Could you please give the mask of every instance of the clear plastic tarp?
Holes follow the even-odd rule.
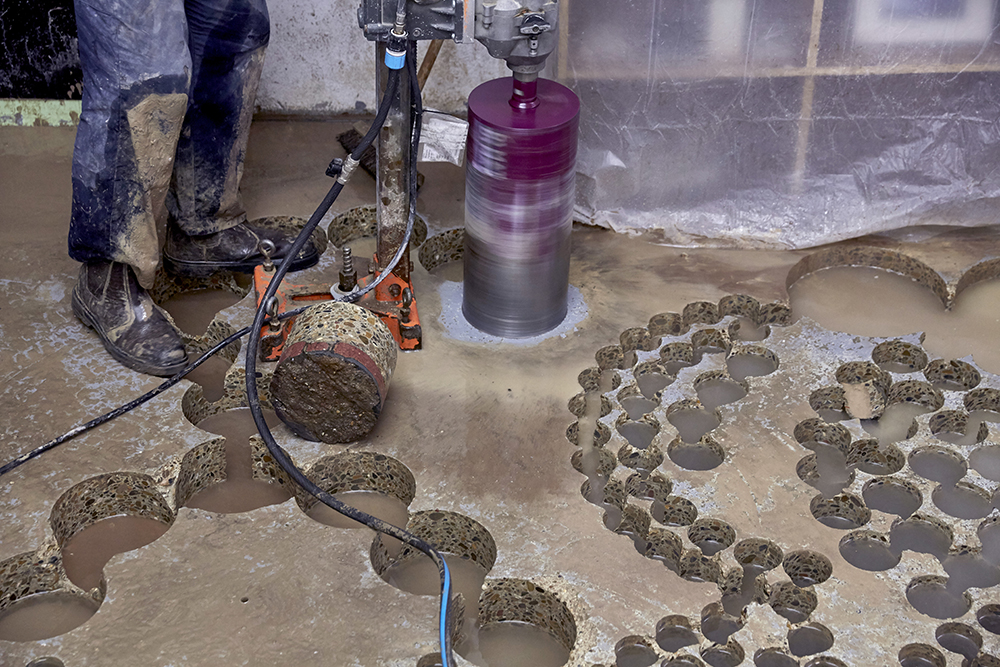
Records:
[[[579,94],[583,103],[577,189],[579,218],[619,230],[653,230],[666,243],[782,247],[806,247],[904,226],[934,224],[973,225],[996,224],[1000,191],[1000,41],[997,0],[562,0],[564,23],[556,76]]]

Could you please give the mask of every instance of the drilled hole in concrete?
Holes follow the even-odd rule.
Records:
[[[779,365],[778,357],[770,350],[760,345],[742,344],[732,347],[727,355],[726,362],[727,369],[731,377],[738,381],[742,381],[751,376],[766,376],[776,371]]]
[[[26,665],[26,667],[65,667],[64,663],[59,659],[55,657],[48,657],[48,656],[33,660]]]
[[[749,342],[753,342],[765,340],[771,334],[771,327],[765,324],[758,326],[754,321],[746,318],[741,317],[736,319],[729,325],[728,332],[731,339]]]
[[[923,501],[922,495],[917,487],[909,481],[894,477],[879,477],[868,481],[863,488],[862,494],[865,502],[868,507],[884,512],[897,515],[904,519],[912,514],[919,508]]]
[[[959,360],[951,360],[937,359],[929,363],[924,371],[925,378],[936,388],[947,391],[967,391],[975,388],[981,382],[981,375],[977,369],[969,363]]]
[[[588,450],[577,450],[571,457],[571,464],[574,469],[585,475],[606,478],[617,468],[617,460],[614,454],[601,447],[595,447]]]
[[[931,417],[929,421],[929,427],[932,434],[939,439],[961,446],[973,445],[982,441],[988,436],[989,430],[985,423],[979,423],[977,428],[971,428],[967,414],[963,411],[956,411],[949,410],[939,412]]]
[[[704,355],[709,354],[728,353],[732,346],[732,343],[726,331],[718,329],[704,329],[693,332],[690,339],[693,350],[693,358],[696,363],[700,362]]]
[[[676,437],[668,446],[667,455],[677,466],[690,470],[711,470],[722,464],[725,460],[725,452],[721,446],[708,435],[704,435],[697,443],[690,443],[683,441],[681,437]]]
[[[970,660],[974,659],[981,649],[983,642],[981,634],[970,626],[963,623],[950,622],[940,625],[935,632],[935,638],[942,647],[951,652],[959,654]]]
[[[406,466],[394,458],[374,452],[343,452],[319,460],[306,471],[306,476],[322,489],[344,503],[398,527],[406,526],[408,518],[408,506],[415,496],[415,479]],[[298,506],[311,518],[326,525],[341,528],[363,528],[363,525],[337,512],[310,495],[300,493],[297,497]],[[393,556],[401,545],[393,538],[384,537],[383,541]]]
[[[992,515],[979,524],[977,532],[981,544],[983,557],[993,564],[1000,564],[1000,515]]]
[[[735,540],[736,534],[734,529],[728,524],[720,520],[711,518],[703,518],[695,521],[688,529],[688,539],[707,556],[711,556],[731,546]]]
[[[810,510],[814,518],[825,525],[832,528],[847,530],[859,528],[868,522],[871,517],[871,512],[860,498],[850,493],[843,493],[831,498],[825,498],[821,495],[815,496],[810,503]]]
[[[881,444],[875,439],[862,439],[853,443],[850,458],[850,463],[859,470],[872,475],[889,475],[902,470],[906,463],[906,458],[902,451],[894,445]]]
[[[654,501],[650,507],[653,519],[666,526],[677,527],[688,526],[696,520],[698,512],[696,507],[692,502],[681,496],[670,496],[662,502]]]
[[[704,648],[701,652],[701,657],[712,667],[736,667],[744,661],[745,657],[745,652],[741,645],[734,638],[730,638],[723,646],[718,644]]]
[[[694,656],[686,655],[682,655],[672,657],[661,663],[661,667],[704,667],[705,663],[700,659]]]
[[[927,553],[943,559],[950,549],[953,538],[952,528],[938,518],[920,514],[915,514],[904,520],[894,521],[890,530],[890,540],[893,550],[900,553],[905,550],[921,553]]]
[[[611,429],[606,424],[598,422],[593,432],[592,439],[592,443],[594,447],[600,447],[607,443],[611,437]],[[574,422],[566,429],[566,438],[571,444],[579,446],[580,441],[579,434],[580,422]]]
[[[645,415],[653,411],[659,405],[658,402],[648,399],[643,396],[632,396],[619,401],[623,409],[627,412],[629,419],[636,420],[640,419]]]
[[[641,393],[645,398],[650,399],[654,398],[658,392],[670,385],[673,380],[671,376],[658,373],[647,373],[637,378],[636,381]]]
[[[178,293],[159,304],[165,310],[169,312],[174,322],[181,330],[191,334],[200,334],[205,332],[211,322],[219,312],[239,302],[245,295],[224,289],[203,289]]]
[[[905,645],[899,652],[898,659],[901,667],[946,667],[946,662],[944,656],[935,648],[927,644],[917,643]]]
[[[284,502],[291,497],[291,493],[275,480],[263,478],[253,470],[253,448],[249,438],[257,435],[258,431],[248,407],[240,407],[207,416],[196,424],[199,429],[225,437],[225,479],[195,492],[183,504],[187,507],[222,513],[240,513]],[[281,422],[272,410],[263,409],[266,424],[273,429],[278,428]]]
[[[202,387],[204,399],[211,402],[217,401],[225,395],[225,377],[232,365],[231,361],[222,356],[217,354],[189,373],[184,378]],[[189,353],[188,358],[189,363],[194,361],[200,354]]]
[[[748,388],[745,384],[726,376],[720,371],[713,371],[700,375],[694,382],[694,386],[700,401],[707,410],[714,410],[720,406],[738,401],[746,396],[748,392]]]
[[[615,647],[615,667],[649,667],[657,661],[657,653],[645,638],[635,635],[631,635],[620,640]]]
[[[949,576],[948,585],[949,590],[959,593],[971,588],[978,588],[985,589],[1000,584],[1000,569],[993,563],[986,560],[982,555],[981,549],[977,547],[959,547],[947,556],[941,564]]]
[[[834,637],[831,631],[824,625],[817,623],[811,623],[789,630],[787,638],[790,652],[794,655],[801,656],[814,655],[828,650],[834,645]]]
[[[800,587],[807,587],[821,583],[827,580],[832,575],[832,564],[827,557],[817,552],[806,550],[799,550],[786,555],[782,563],[783,568],[793,583]]]
[[[5,608],[0,614],[0,641],[23,642],[44,640],[69,632],[82,625],[95,614],[101,603],[88,596],[68,591],[49,591],[23,597]]]
[[[577,628],[571,612],[557,596],[530,581],[515,579],[500,579],[487,583],[480,599],[477,650],[464,652],[462,656],[477,664],[492,667],[521,667],[526,664],[535,667],[561,667],[567,663],[576,641]]]
[[[637,421],[627,420],[618,424],[617,427],[618,432],[627,440],[630,445],[638,449],[647,449],[659,432],[659,425],[651,416],[647,416],[643,421]]]
[[[977,519],[985,517],[992,509],[992,503],[989,494],[982,488],[969,482],[962,481],[952,486],[937,486],[932,493],[932,501],[940,510],[954,517],[962,519]]]
[[[1000,446],[996,445],[985,445],[972,451],[969,457],[969,465],[985,478],[994,481],[1000,481]]]
[[[677,430],[682,441],[690,444],[697,443],[702,436],[721,425],[721,418],[716,411],[707,410],[699,406],[693,401],[682,401],[672,405],[667,411],[667,419]]]
[[[464,227],[445,231],[430,237],[421,245],[418,255],[418,261],[429,272],[434,272],[441,266],[448,265],[447,269],[443,269],[436,274],[443,276],[446,280],[461,281],[462,277],[461,269],[464,252],[464,240],[465,232]]]
[[[846,663],[838,658],[831,656],[819,656],[808,661],[803,667],[848,667]]]
[[[727,613],[722,605],[716,601],[702,608],[700,624],[702,635],[710,641],[722,644],[728,641],[729,637],[744,627],[745,618]]]
[[[924,478],[947,485],[955,484],[967,473],[968,465],[963,457],[957,452],[947,448],[936,446],[927,446],[913,450],[908,457],[908,461],[912,470]]]
[[[755,667],[799,667],[799,661],[790,656],[781,649],[776,647],[758,649],[753,658]]]
[[[648,474],[637,472],[632,474],[626,479],[625,486],[627,494],[634,497],[644,499],[656,499],[663,500],[669,497],[673,486],[671,481],[660,473],[655,472]]]
[[[690,621],[683,615],[668,615],[656,623],[655,642],[666,652],[673,653],[685,647],[698,644],[699,640],[697,633],[693,630]]]
[[[692,343],[682,342],[664,344],[660,351],[660,357],[666,371],[670,375],[675,375],[682,369],[694,365],[695,361],[695,357]]]
[[[683,553],[679,562],[678,573],[683,579],[695,582],[706,582],[717,583],[722,577],[721,566],[717,560],[707,557],[699,549],[690,549]]]
[[[843,388],[839,386],[822,387],[811,392],[809,399],[810,406],[819,416],[821,420],[832,423],[838,422],[849,418],[846,409],[846,399]]]
[[[583,418],[587,416],[588,406],[588,402],[591,392],[581,392],[572,398],[568,403],[567,408],[573,415],[579,418]],[[613,409],[611,402],[607,397],[603,395],[599,397],[597,409],[594,411],[597,419],[608,415]]]
[[[894,551],[888,538],[874,531],[866,530],[858,530],[845,535],[839,542],[839,551],[847,562],[860,569],[870,571],[882,571],[887,570],[898,565],[901,559],[901,552]]]
[[[818,599],[815,593],[809,588],[802,588],[789,581],[777,582],[772,588],[769,604],[775,612],[792,623],[801,623],[807,620],[818,604]]]
[[[906,589],[906,596],[911,606],[919,612],[933,618],[944,620],[961,617],[971,609],[972,600],[967,593],[955,593],[947,588],[947,578],[936,575],[922,575],[911,580]]]
[[[412,513],[404,528],[436,547],[445,559],[452,574],[452,588],[470,601],[478,600],[485,577],[492,568],[497,554],[496,545],[490,533],[482,525],[470,518],[457,513],[440,510],[426,510]],[[370,559],[374,570],[383,580],[401,590],[418,595],[438,595],[440,591],[440,578],[437,568],[426,555],[407,545],[394,556],[380,536],[375,536],[370,549]]]
[[[779,546],[769,540],[758,538],[748,538],[736,544],[733,553],[735,559],[748,574],[755,575],[776,568],[783,561],[783,553]]]
[[[137,473],[116,472],[93,477],[73,486],[61,495],[54,505],[50,517],[52,528],[63,555],[63,565],[69,580],[85,591],[99,587],[103,580],[103,567],[115,555],[140,548],[162,536],[174,521],[174,514],[157,490],[155,480],[150,476]]]
[[[799,460],[795,470],[800,479],[820,491],[824,496],[829,497],[837,494],[853,482],[855,475],[854,469],[848,466],[848,459],[840,449],[823,443],[813,443],[815,451]]]
[[[683,553],[683,543],[680,537],[668,530],[663,528],[656,527],[648,530],[642,552],[645,557],[663,562],[668,569],[677,572],[680,560]]]
[[[976,612],[977,620],[981,626],[990,633],[1000,635],[1000,604],[986,604]]]
[[[929,361],[926,354],[919,346],[900,340],[893,340],[881,343],[875,347],[872,353],[872,359],[878,366],[884,370],[896,373],[912,373],[924,369]]]

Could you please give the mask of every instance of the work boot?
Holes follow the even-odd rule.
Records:
[[[149,295],[139,284],[131,267],[120,262],[91,262],[83,265],[72,298],[72,309],[77,318],[96,331],[110,355],[130,369],[155,376],[172,376],[186,366],[187,356],[181,337]]]
[[[262,240],[272,241],[275,250],[270,251],[270,258],[277,262],[284,260],[294,240],[294,235],[286,230],[267,229],[253,226],[247,222],[225,230],[207,235],[193,236],[183,233],[177,225],[172,222],[168,225],[167,237],[163,253],[165,264],[170,271],[177,275],[193,277],[207,277],[222,271],[253,273],[254,267],[266,261],[261,245]],[[319,251],[310,241],[292,261],[288,271],[296,271],[315,265],[319,258]]]

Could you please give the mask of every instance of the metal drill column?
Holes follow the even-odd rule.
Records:
[[[398,92],[376,142],[377,160],[377,251],[380,270],[390,262],[403,240],[409,213],[409,201],[408,197],[410,178],[409,168],[411,135],[410,88],[410,77],[408,68],[404,67],[399,73],[400,77]],[[389,70],[384,63],[386,47],[385,42],[376,42],[376,87],[377,99],[381,98],[387,84]],[[392,272],[404,281],[409,282],[410,278],[409,248],[406,253]],[[407,58],[416,58],[412,42],[408,42]]]

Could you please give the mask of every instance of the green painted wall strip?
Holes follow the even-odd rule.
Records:
[[[75,100],[5,99],[0,99],[0,126],[61,126],[74,125],[78,123],[81,111],[81,101]]]

